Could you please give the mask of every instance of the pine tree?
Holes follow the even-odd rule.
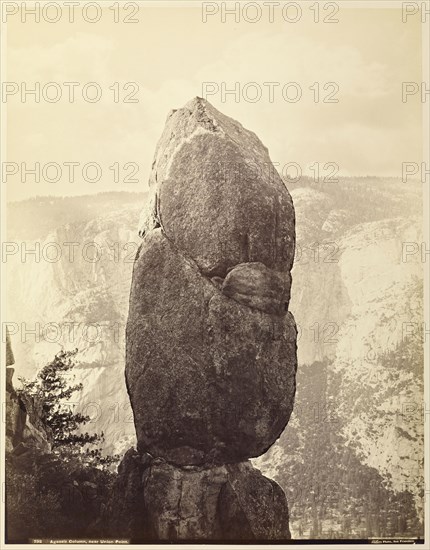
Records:
[[[30,381],[24,378],[20,378],[23,386],[19,393],[30,397],[38,402],[41,413],[40,421],[49,437],[53,452],[60,455],[66,460],[75,457],[86,463],[98,466],[108,465],[116,461],[119,457],[103,457],[100,449],[90,447],[104,440],[104,434],[78,433],[79,428],[89,421],[90,417],[74,412],[71,404],[66,401],[76,392],[80,391],[83,387],[82,383],[69,385],[67,373],[75,367],[74,359],[78,350],[70,351],[62,351],[56,354],[55,358],[41,369],[34,380]]]

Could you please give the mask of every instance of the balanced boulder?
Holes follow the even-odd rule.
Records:
[[[248,538],[254,538],[260,529],[274,538],[289,538],[288,522],[276,532],[272,507],[288,510],[285,497],[277,484],[258,476],[246,461],[265,452],[284,430],[293,409],[296,367],[296,328],[293,316],[288,312],[295,241],[295,218],[291,197],[270,160],[267,149],[256,136],[200,98],[195,98],[184,107],[171,113],[157,147],[150,178],[151,198],[141,217],[139,234],[144,238],[135,259],[126,336],[126,380],[134,415],[139,452],[167,464],[151,468],[143,498],[155,531],[164,535],[173,529],[176,538],[187,538],[194,528],[186,522],[182,530],[164,497],[172,500],[172,506],[177,506],[176,496],[185,491],[188,496],[181,502],[194,518],[207,487],[218,504],[212,506],[209,516],[198,519],[194,539],[207,531],[209,539],[219,535],[220,524],[235,540],[234,521],[245,514],[249,523]],[[251,486],[254,482],[261,488],[260,497],[252,495]],[[194,468],[193,473],[181,474],[181,468]],[[219,516],[219,501],[227,517]],[[255,524],[255,516],[260,516],[260,524]]]

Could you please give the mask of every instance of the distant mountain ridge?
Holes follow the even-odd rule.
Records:
[[[30,198],[26,200],[8,203],[7,208],[8,213],[7,236],[8,240],[21,239],[28,240],[43,239],[51,232],[67,224],[77,225],[87,222],[107,213],[126,208],[141,208],[147,193],[136,193],[119,191],[68,197],[46,196]]]

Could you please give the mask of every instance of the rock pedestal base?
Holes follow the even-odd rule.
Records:
[[[288,507],[284,491],[273,481],[263,476],[249,461],[212,467],[179,467],[137,452],[130,448],[119,467],[119,476],[112,501],[110,524],[114,521],[113,529],[118,533],[118,527],[126,530],[120,534],[136,540],[161,541],[251,541],[290,540]]]

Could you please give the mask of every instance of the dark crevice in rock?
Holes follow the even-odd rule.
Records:
[[[245,263],[249,262],[250,254],[250,247],[249,236],[248,232],[246,232],[241,236],[242,238],[242,244],[241,242],[242,248],[242,252],[244,260],[243,263]]]
[[[211,277],[211,281],[216,285],[219,290],[221,290],[221,288],[225,279],[221,277],[217,276],[213,276],[215,277]]]
[[[181,258],[189,265],[200,274],[200,276],[206,280],[215,288],[218,286],[213,282],[211,278],[206,275],[201,271],[200,267],[195,260],[186,254],[176,244],[172,239],[168,237],[164,228],[160,222],[160,227],[164,238],[168,241],[170,245]]]

